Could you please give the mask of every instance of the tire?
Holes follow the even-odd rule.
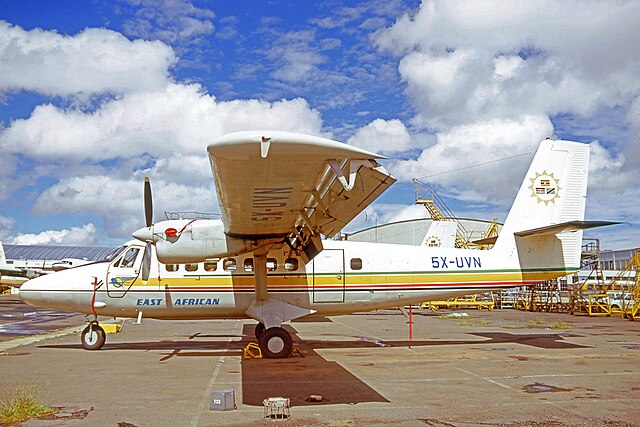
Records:
[[[255,336],[258,341],[259,343],[261,338],[266,329],[265,325],[262,323],[258,323],[255,328]]]
[[[292,353],[292,340],[291,336],[287,331],[280,327],[271,327],[273,328],[266,329],[262,335],[260,341],[260,346],[263,356],[267,358],[286,358]]]
[[[88,325],[82,332],[81,337],[81,341],[82,345],[85,350],[98,350],[102,348],[105,343],[106,339],[106,334],[103,328],[101,328],[97,323],[92,325]]]

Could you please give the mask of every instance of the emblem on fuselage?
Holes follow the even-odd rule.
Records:
[[[110,280],[110,284],[115,288],[120,288],[124,287],[127,282],[131,281],[136,278],[134,277],[112,277]]]
[[[537,199],[538,203],[544,202],[546,206],[549,202],[554,203],[556,198],[558,198],[560,189],[559,185],[559,180],[554,177],[553,173],[547,173],[546,170],[541,173],[536,172],[536,176],[534,178],[530,178],[532,185],[527,187],[533,191],[531,196]]]

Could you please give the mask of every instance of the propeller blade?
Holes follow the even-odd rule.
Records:
[[[146,242],[145,250],[143,256],[143,260],[142,264],[141,275],[142,281],[146,283],[148,281],[150,272],[151,259],[152,243],[149,241]]]
[[[151,187],[150,182],[148,177],[145,177],[144,190],[144,204],[145,214],[146,226],[149,227],[153,224],[153,207]]]

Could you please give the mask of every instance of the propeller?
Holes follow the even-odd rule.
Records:
[[[145,176],[144,189],[144,206],[146,226],[149,229],[153,224],[153,206],[151,186],[149,178]],[[146,283],[149,277],[151,261],[151,252],[153,243],[149,240],[147,240],[143,257],[141,276],[143,282]]]
[[[149,227],[153,225],[153,205],[151,187],[149,178],[145,176],[144,191],[144,207],[145,213],[146,227]]]
[[[141,278],[144,283],[148,282],[150,272],[151,260],[152,242],[148,241],[146,243],[143,259],[141,275]]]

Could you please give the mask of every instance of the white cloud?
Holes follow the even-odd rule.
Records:
[[[168,68],[175,64],[176,58],[171,48],[159,41],[128,40],[120,33],[105,29],[89,28],[73,36],[66,36],[53,31],[38,29],[28,31],[0,20],[0,92],[29,91],[52,96],[88,95],[102,93],[121,93],[162,88],[169,82]]]
[[[640,71],[640,60],[636,54],[640,49],[640,39],[637,35],[640,4],[632,1],[611,2],[551,1],[533,3],[521,1],[508,3],[490,0],[467,2],[425,0],[415,15],[405,15],[389,28],[378,32],[374,38],[380,48],[400,56],[399,72],[407,85],[407,92],[418,111],[415,123],[425,126],[448,127],[480,118],[517,116],[523,114],[556,114],[565,112],[587,115],[596,113],[599,108],[628,104],[639,95],[640,83],[636,77]]]
[[[428,183],[449,186],[448,194],[469,200],[480,200],[488,196],[493,200],[508,200],[512,197],[511,190],[505,190],[505,183],[521,182],[531,156],[514,159],[515,163],[495,164],[469,169],[468,167],[533,152],[537,149],[539,142],[553,133],[553,126],[546,116],[524,116],[516,120],[500,119],[482,121],[451,128],[448,132],[437,133],[436,144],[425,149],[417,159],[392,162],[388,168],[394,176],[401,180],[409,180],[413,178],[421,178]]]
[[[126,34],[137,38],[161,40],[167,44],[176,45],[197,41],[198,38],[212,33],[215,28],[212,21],[215,16],[214,12],[209,9],[195,7],[191,2],[184,0],[125,0],[136,8],[135,17],[124,22],[123,26]]]
[[[70,213],[90,213],[104,217],[107,235],[115,237],[127,237],[134,231],[144,225],[143,178],[140,174],[137,179],[133,177],[125,179],[106,176],[86,176],[63,179],[57,184],[43,191],[35,202],[34,211],[39,214]],[[179,184],[158,180],[152,180],[152,186],[155,221],[165,220],[163,211],[178,211],[197,210],[203,212],[213,212],[217,204],[214,188]]]
[[[312,46],[315,36],[314,31],[299,31],[282,34],[269,50],[265,53],[268,59],[276,62],[276,66],[272,76],[276,79],[288,83],[304,83],[317,73],[319,65],[325,62],[326,58],[321,54],[318,49]]]
[[[49,104],[37,106],[30,118],[15,120],[0,134],[0,146],[6,151],[44,159],[65,159],[71,162],[96,161],[126,157],[136,157],[148,152],[152,156],[173,158],[188,154],[206,155],[206,146],[215,138],[225,133],[239,130],[264,128],[319,133],[322,122],[318,112],[311,109],[303,99],[285,100],[273,103],[255,100],[241,100],[218,102],[213,97],[202,92],[202,88],[197,85],[169,84],[163,91],[133,93],[105,103],[92,113],[76,109],[65,109]]]
[[[363,127],[358,129],[352,137],[348,139],[347,143],[360,147],[373,152],[387,153],[394,152],[403,152],[410,148],[410,136],[408,131],[402,122],[396,119],[390,120],[376,119]]]
[[[377,32],[373,38],[379,49],[399,57],[398,68],[415,115],[409,122],[413,128],[435,132],[436,143],[426,147],[417,158],[393,163],[387,168],[402,180],[420,176],[442,187],[446,194],[467,201],[485,202],[485,210],[506,210],[530,158],[524,157],[469,169],[465,167],[533,151],[541,139],[554,133],[553,121],[569,126],[565,131],[586,143],[606,136],[607,142],[593,142],[590,169],[590,199],[597,213],[600,205],[618,205],[622,199],[631,208],[601,212],[606,219],[627,218],[637,222],[638,198],[628,193],[640,177],[640,67],[638,27],[640,20],[640,3],[633,1],[600,2],[568,1],[525,2],[425,0],[415,13],[403,15],[392,27]],[[581,131],[570,127],[581,124],[589,127]]]
[[[52,245],[75,246],[87,246],[96,245],[99,241],[96,228],[91,222],[82,226],[59,230],[48,230],[36,234],[22,233],[18,234],[11,239],[10,243],[18,245]]]
[[[14,218],[6,216],[0,215],[0,241],[4,240],[11,234],[15,231],[16,227],[16,222]]]

